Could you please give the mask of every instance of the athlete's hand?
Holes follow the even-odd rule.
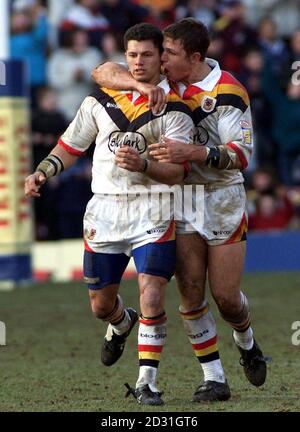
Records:
[[[117,151],[115,157],[115,161],[118,166],[132,172],[139,172],[143,169],[144,163],[143,159],[140,156],[138,152],[131,147],[127,146],[121,146]]]
[[[46,182],[46,178],[42,172],[35,172],[27,177],[25,180],[24,191],[26,196],[31,197],[40,197],[40,195],[39,191],[42,185]]]
[[[190,145],[187,145],[179,141],[163,137],[160,143],[152,144],[148,146],[150,152],[149,154],[156,160],[160,162],[171,163],[181,163],[185,162],[190,159]]]
[[[136,88],[137,91],[148,98],[149,102],[148,107],[152,110],[153,114],[157,115],[161,113],[163,110],[165,106],[166,102],[166,96],[164,91],[161,87],[155,86],[151,84],[142,82],[138,82]]]

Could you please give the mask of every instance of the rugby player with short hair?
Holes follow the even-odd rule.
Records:
[[[206,58],[206,54],[210,41],[207,29],[203,24],[191,18],[187,18],[168,26],[164,31],[164,49],[162,60],[164,72],[177,92],[193,111],[196,128],[193,145],[184,147],[175,140],[164,139],[163,148],[160,143],[150,146],[150,154],[162,163],[192,161],[192,170],[185,182],[189,184],[204,184],[204,226],[196,226],[192,220],[177,222],[177,252],[176,277],[181,297],[180,313],[191,344],[204,372],[204,383],[197,388],[193,398],[196,402],[225,400],[230,397],[230,390],[223,371],[216,346],[216,326],[205,299],[205,284],[207,279],[213,297],[222,317],[233,327],[233,338],[241,355],[240,362],[247,378],[253,386],[261,386],[266,380],[266,361],[253,335],[247,298],[240,288],[245,256],[247,224],[246,199],[242,170],[247,166],[253,148],[251,115],[249,98],[246,90],[232,75],[220,69],[219,65],[215,60]],[[114,70],[114,80],[125,73],[120,66],[107,64],[93,71],[93,77],[98,81],[108,80],[108,69]],[[161,91],[150,86],[143,89],[146,94],[150,94],[155,108],[163,104],[164,97]],[[139,85],[131,78],[131,89]]]
[[[169,185],[181,183],[190,168],[188,164],[159,163],[149,158],[148,145],[160,141],[162,129],[165,136],[188,144],[193,124],[190,110],[170,88],[166,79],[161,81],[160,73],[163,36],[160,30],[149,24],[138,24],[127,31],[124,37],[126,55],[129,71],[138,82],[160,86],[166,94],[166,105],[163,112],[154,115],[148,106],[149,100],[136,91],[118,91],[102,86],[84,100],[76,116],[49,155],[25,181],[25,195],[35,197],[40,195],[39,189],[46,180],[73,165],[95,140],[92,174],[92,190],[94,194],[87,206],[84,218],[84,278],[88,286],[92,310],[96,317],[109,323],[102,347],[101,360],[107,366],[114,364],[122,354],[126,340],[138,318],[136,311],[130,308],[125,308],[118,292],[121,279],[132,254],[137,268],[140,293],[140,310],[138,341],[139,361],[139,375],[133,392],[140,404],[161,405],[163,401],[156,385],[157,368],[166,338],[166,315],[164,309],[164,300],[166,287],[175,270],[175,226],[172,211],[166,221],[160,214],[164,214],[164,202],[169,206],[169,200],[164,200],[165,194],[170,195]],[[155,209],[150,196],[153,187],[162,197],[162,208]]]

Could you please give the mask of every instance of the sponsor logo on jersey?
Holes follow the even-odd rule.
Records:
[[[193,136],[193,140],[194,144],[199,145],[203,145],[203,146],[208,142],[209,138],[208,131],[201,126],[198,126]]]
[[[246,120],[241,120],[239,123],[242,129],[243,139],[244,144],[249,145],[253,144],[252,143],[252,136],[251,127],[250,123]]]
[[[124,146],[129,146],[138,151],[139,155],[140,154],[144,153],[146,149],[146,140],[144,136],[140,133],[136,132],[131,132],[113,131],[109,137],[108,147],[111,152],[115,153],[118,148]]]
[[[121,109],[120,108],[117,104],[109,102],[107,102],[106,105],[107,108]]]
[[[208,113],[213,111],[215,107],[217,101],[218,100],[214,98],[209,96],[205,96],[202,101],[201,103],[201,107],[204,112]]]

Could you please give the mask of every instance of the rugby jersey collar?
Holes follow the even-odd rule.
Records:
[[[162,77],[160,78],[162,79],[157,86],[161,87],[164,91],[166,95],[169,93],[170,89],[170,87],[167,79]],[[134,103],[141,95],[138,91],[132,91],[132,101],[133,105]]]
[[[217,84],[221,77],[222,72],[220,68],[219,63],[215,60],[210,58],[206,58],[205,61],[212,69],[210,73],[201,81],[195,83],[191,83],[191,85],[195,86],[203,90],[204,91],[212,91],[216,84]],[[187,87],[180,83],[179,87],[180,91],[180,95],[181,93]]]

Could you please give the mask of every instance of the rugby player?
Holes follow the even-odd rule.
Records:
[[[170,88],[166,79],[161,81],[160,72],[163,37],[161,31],[149,24],[139,24],[129,29],[123,37],[129,71],[138,82],[160,86],[166,94],[166,105],[162,114],[154,115],[148,106],[148,99],[136,91],[119,91],[102,87],[84,100],[74,119],[49,155],[25,181],[25,195],[35,197],[39,196],[41,186],[46,180],[72,165],[88,148],[95,141],[92,175],[92,190],[94,195],[87,205],[84,220],[84,277],[88,287],[92,310],[96,317],[109,323],[101,354],[102,362],[108,366],[114,364],[122,354],[126,340],[138,318],[136,311],[130,308],[125,308],[118,292],[121,279],[132,254],[138,273],[141,314],[139,320],[138,345],[140,369],[134,393],[139,404],[160,405],[164,403],[156,386],[157,370],[162,350],[166,340],[166,316],[164,308],[165,287],[175,271],[175,226],[172,212],[166,221],[158,214],[164,214],[164,208],[155,209],[150,195],[153,186],[162,197],[162,207],[170,202],[165,195],[170,193],[168,186],[182,182],[189,168],[187,164],[159,163],[148,158],[148,145],[160,141],[162,129],[165,136],[187,144],[194,125],[191,116],[191,111]]]
[[[162,57],[164,72],[178,93],[193,111],[196,128],[193,145],[185,147],[173,140],[165,139],[162,147],[161,143],[152,145],[150,154],[161,162],[172,162],[179,163],[187,160],[192,162],[192,171],[186,180],[187,184],[204,184],[204,226],[196,226],[192,220],[177,222],[177,252],[176,277],[181,296],[180,312],[190,341],[204,372],[204,381],[195,391],[193,400],[199,402],[225,400],[230,397],[230,390],[221,366],[216,345],[216,328],[205,297],[205,284],[207,279],[213,297],[219,309],[221,316],[233,327],[233,338],[241,356],[240,362],[250,383],[260,387],[265,381],[267,372],[265,359],[253,335],[247,298],[240,288],[245,256],[247,224],[246,199],[242,171],[248,164],[253,147],[251,114],[248,94],[244,87],[229,73],[222,71],[215,60],[206,58],[206,53],[210,42],[207,29],[203,24],[188,17],[164,29],[164,51]],[[94,79],[108,82],[108,71],[113,69],[115,82],[127,72],[119,66],[108,64],[94,70],[93,75]],[[163,105],[164,97],[161,91],[149,86],[143,89],[145,94],[150,93],[155,107]],[[131,88],[136,88],[137,83],[131,78]]]

